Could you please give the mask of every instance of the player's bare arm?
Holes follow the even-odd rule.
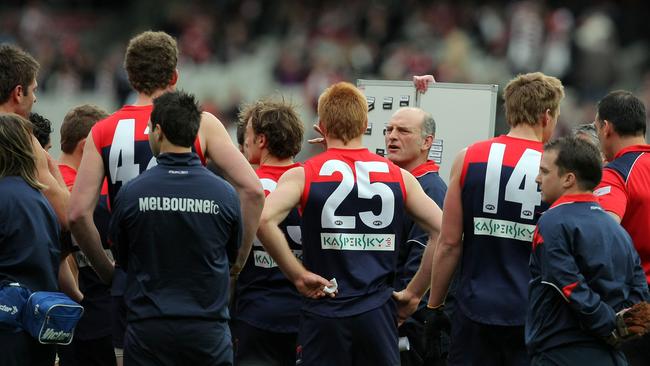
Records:
[[[442,229],[435,252],[433,254],[432,269],[430,278],[431,284],[430,294],[428,304],[431,307],[436,307],[443,304],[452,278],[462,254],[463,244],[462,240],[463,234],[463,212],[461,196],[461,186],[460,181],[464,159],[465,159],[466,149],[460,152],[455,158],[450,175],[450,181],[448,190],[445,198],[444,213],[442,223]]]
[[[258,225],[264,202],[264,195],[261,184],[253,169],[231,140],[230,136],[219,120],[212,114],[204,112],[202,116],[199,134],[202,146],[205,146],[205,155],[217,165],[224,174],[225,178],[232,184],[237,191],[239,196],[243,220],[243,229],[242,242],[237,259],[232,268],[236,275],[243,267],[250,252]]]
[[[432,199],[424,192],[419,183],[410,173],[402,168],[402,174],[407,192],[407,198],[405,205],[407,212],[420,227],[429,233],[429,237],[425,251],[433,252],[439,235],[441,230],[442,220],[442,211]],[[417,272],[410,285],[402,291],[393,294],[398,303],[398,319],[400,323],[410,316],[411,313],[415,311],[420,300],[428,288],[431,269],[431,256],[429,260],[423,259]]]
[[[52,159],[42,147],[36,138],[32,134],[32,143],[36,159],[37,173],[39,181],[47,187],[42,191],[48,201],[54,210],[61,226],[65,230],[69,228],[67,213],[69,197],[69,193],[61,177],[55,162],[49,160]]]
[[[89,133],[84,147],[84,151],[70,199],[69,217],[71,233],[102,281],[109,284],[112,280],[114,265],[108,257],[102,246],[99,233],[94,223],[93,215],[100,193],[102,182],[104,178],[103,162],[97,150],[91,133]]]
[[[299,292],[304,296],[311,298],[319,298],[325,296],[324,287],[331,285],[329,281],[309,271],[299,262],[291,251],[288,242],[278,225],[284,220],[292,209],[300,202],[305,178],[303,167],[289,169],[279,180],[276,189],[266,198],[257,235],[267,252],[271,255],[287,278],[294,283]]]

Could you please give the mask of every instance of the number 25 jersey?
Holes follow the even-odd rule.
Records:
[[[156,160],[150,148],[148,137],[149,132],[148,122],[154,105],[138,106],[127,105],[93,126],[91,131],[94,143],[104,163],[104,173],[108,180],[108,194],[110,206],[112,206],[115,197],[123,185],[149,168],[156,165]],[[193,150],[199,157],[204,166],[205,162],[197,135]]]
[[[529,264],[533,233],[542,208],[541,194],[535,181],[539,168],[543,146],[541,142],[503,136],[476,143],[468,147],[463,165],[460,183],[463,214],[463,247],[457,297],[459,306],[465,315],[476,322],[507,326],[519,326],[524,324],[528,295],[528,284],[530,279]]]
[[[391,297],[397,257],[396,244],[402,242],[400,231],[403,226],[405,189],[400,168],[384,158],[371,153],[366,149],[330,149],[304,163],[305,183],[301,200],[303,247],[303,262],[307,269],[327,279],[336,278],[339,288],[337,297],[306,301],[303,309],[326,317],[342,317],[355,315],[384,305]]]

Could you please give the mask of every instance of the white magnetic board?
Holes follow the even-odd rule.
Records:
[[[374,152],[384,156],[385,150],[385,142],[384,138],[385,128],[393,113],[403,106],[418,107],[432,114],[436,124],[436,137],[428,157],[440,165],[440,175],[447,183],[453,159],[459,151],[477,141],[493,138],[494,134],[498,85],[443,83],[432,83],[425,94],[417,93],[411,81],[358,80],[357,85],[367,98],[369,107],[369,126],[363,141],[364,145]]]

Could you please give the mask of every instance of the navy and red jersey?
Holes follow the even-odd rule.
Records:
[[[421,260],[429,238],[429,233],[416,224],[409,216],[404,219],[405,225],[405,245],[400,246],[397,267],[397,274],[395,284],[395,290],[399,291],[405,288],[418,270]],[[426,194],[442,209],[447,187],[445,183],[439,175],[439,167],[434,161],[428,161],[413,169],[411,172],[418,181]]]
[[[229,319],[227,304],[229,283],[229,265],[236,257],[241,238],[241,215],[238,196],[232,186],[203,167],[195,153],[166,153],[158,156],[156,165],[122,187],[113,207],[109,232],[110,238],[116,247],[120,262],[127,268],[126,288],[124,298],[128,310],[127,321],[133,321],[156,318],[191,318],[222,321]]]
[[[456,295],[459,307],[468,318],[478,323],[506,326],[520,326],[524,324],[530,275],[528,267],[533,233],[540,213],[547,205],[542,206],[541,194],[535,181],[539,168],[543,146],[540,142],[506,136],[501,136],[474,144],[467,148],[460,180],[463,215],[463,249]]]
[[[327,279],[336,278],[339,292],[336,297],[314,300],[306,299],[302,309],[323,316],[336,318],[356,315],[384,305],[390,298],[394,283],[398,244],[402,242],[401,231],[403,227],[404,207],[406,192],[400,168],[387,159],[371,153],[366,149],[331,149],[310,159],[304,163],[305,183],[300,204],[302,214],[303,262],[307,269]]]
[[[631,236],[635,247],[640,256],[642,265],[648,281],[650,283],[650,237],[647,233],[650,222],[650,145],[635,145],[623,149],[617,153],[613,161],[605,166],[601,182],[594,192],[598,197],[603,209],[614,213],[621,218],[621,224]]]
[[[274,332],[283,333],[294,333],[298,332],[299,316],[302,300],[294,285],[286,278],[270,255],[265,251],[260,242],[256,239],[247,261],[238,278],[237,285],[237,318],[255,327]],[[288,241],[290,249],[298,259],[302,261],[302,249],[300,225],[300,216],[297,209],[293,209],[286,218],[279,226]],[[277,182],[283,173],[292,168],[299,167],[299,163],[286,166],[277,166],[261,165],[256,171],[261,182],[266,196],[276,189]]]
[[[58,275],[60,259],[60,227],[52,207],[40,191],[30,186],[20,176],[5,176],[0,179],[0,282],[18,282],[33,291],[58,291]]]
[[[85,295],[82,304],[85,310],[83,316],[77,325],[75,332],[75,337],[82,340],[97,339],[111,334],[111,321],[110,316],[111,306],[110,287],[102,282],[90,265],[85,255],[77,245],[73,244],[70,248],[78,267],[79,273],[79,289]],[[100,235],[102,246],[109,257],[113,258],[107,236],[110,217],[110,213],[108,205],[108,189],[107,180],[104,179],[97,205],[93,213],[94,223]],[[64,164],[59,164],[59,169],[66,185],[70,191],[76,179],[77,171],[71,167]]]
[[[150,148],[148,138],[148,122],[154,105],[138,106],[127,105],[93,126],[91,131],[94,143],[103,161],[105,176],[108,180],[108,190],[109,202],[111,207],[120,187],[157,163]],[[203,164],[205,165],[205,159],[202,152],[198,136],[192,150],[198,154]]]
[[[531,279],[526,326],[526,342],[531,355],[555,347],[576,342],[598,342],[614,330],[616,312],[648,298],[648,288],[638,255],[628,234],[598,205],[596,197],[591,194],[562,195],[540,219],[534,236],[530,264]]]

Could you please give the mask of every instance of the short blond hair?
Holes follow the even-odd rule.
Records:
[[[564,96],[564,89],[560,80],[554,77],[546,75],[540,72],[533,72],[535,73],[520,74],[509,82],[505,88],[504,92],[504,96],[506,120],[510,127],[514,127],[520,124],[525,123],[531,125],[536,125],[542,114],[549,110],[554,117],[558,115],[560,103]]]
[[[319,98],[318,105],[318,114],[320,122],[325,129],[328,137],[340,139],[345,145],[351,140],[360,136],[365,132],[368,118],[368,110],[366,98],[354,85],[346,82],[340,82],[331,86],[324,91]]]

